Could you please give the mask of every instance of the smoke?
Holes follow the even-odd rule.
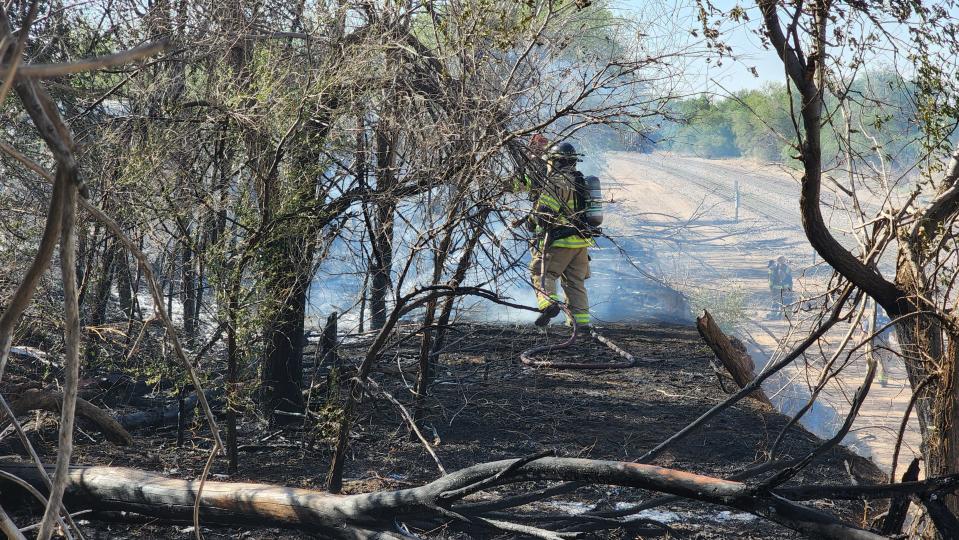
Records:
[[[587,283],[592,315],[597,323],[658,321],[673,323],[690,322],[691,314],[688,303],[683,295],[670,287],[661,279],[653,243],[634,236],[629,220],[616,205],[606,205],[606,237],[597,238],[597,247],[590,249],[592,274]],[[509,206],[515,209],[512,215],[491,218],[487,233],[463,284],[480,286],[493,291],[501,298],[513,303],[536,307],[536,298],[530,280],[530,232],[513,227],[511,221],[529,210],[530,203],[524,194],[517,194]],[[312,281],[307,312],[307,328],[318,328],[331,310],[341,314],[341,327],[358,328],[365,268],[357,268],[366,238],[338,238]],[[605,151],[622,149],[623,139],[609,126],[592,126],[577,133],[577,138],[570,140],[583,155],[578,169],[586,175],[595,175],[607,186],[613,185],[604,160]],[[458,320],[506,323],[531,323],[537,316],[536,312],[505,307],[487,300],[465,297],[458,302],[456,314]],[[431,219],[428,210],[413,206],[401,209],[402,219],[397,218],[394,261],[403,262],[409,254],[407,245],[415,240],[416,231],[429,228],[420,226]],[[404,291],[426,284],[432,273],[431,257],[425,255],[412,266],[414,270],[403,285]],[[421,310],[408,315],[413,320],[423,317]],[[448,258],[457,261],[460,253],[454,252]],[[561,324],[564,317],[557,317],[556,323]]]
[[[781,371],[763,382],[763,389],[776,409],[785,416],[792,417],[801,411],[808,403],[811,396],[808,387],[798,383]],[[833,437],[841,427],[846,417],[822,399],[817,399],[800,419],[799,424],[809,432],[824,440]],[[872,458],[872,450],[868,444],[857,436],[854,432],[850,432],[843,439],[841,443],[865,458]],[[756,364],[756,373],[760,372],[769,361],[767,352],[750,341],[747,345],[747,351]]]
[[[628,216],[616,205],[604,204],[605,217],[604,236],[596,239],[597,247],[590,249],[591,275],[586,284],[593,318],[597,323],[640,322],[690,323],[692,318],[688,302],[684,295],[669,286],[661,274],[653,243],[635,235],[636,229]],[[606,166],[605,153],[610,150],[622,150],[624,141],[617,131],[607,126],[591,126],[576,133],[576,137],[568,139],[581,155],[577,168],[585,175],[596,175],[604,185],[604,198],[609,198],[607,188],[612,185],[612,179]],[[524,255],[498,292],[513,302],[536,306],[536,300],[528,268],[530,260],[528,236],[500,227],[495,230],[510,252]],[[471,320],[510,323],[532,322],[537,313],[505,308],[488,301],[464,302],[460,312],[462,316]],[[564,318],[558,317],[554,324],[561,324]]]

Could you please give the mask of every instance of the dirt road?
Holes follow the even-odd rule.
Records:
[[[767,261],[781,255],[787,258],[793,270],[798,298],[817,303],[830,272],[815,255],[803,232],[798,212],[799,182],[781,167],[760,165],[746,160],[708,160],[665,153],[647,154],[612,152],[607,154],[605,177],[609,179],[611,231],[626,236],[643,235],[653,245],[663,273],[672,285],[689,296],[694,309],[705,307],[748,342],[757,366],[780,356],[805,335],[810,312],[790,313],[789,321],[771,317],[772,299],[767,286]],[[896,359],[885,358],[887,385],[874,384],[866,404],[846,442],[888,471],[899,426],[910,396],[904,370]],[[849,358],[847,368],[825,388],[821,400],[828,405],[811,410],[806,427],[820,436],[830,436],[838,426],[866,370],[864,354]],[[785,413],[797,410],[808,400],[809,388],[815,384],[832,351],[826,346],[811,352],[766,389]],[[900,471],[918,450],[918,427],[913,417],[899,457]],[[826,217],[838,236],[845,228],[839,213]],[[849,328],[838,328],[827,340],[834,345]],[[864,332],[855,328],[854,339],[862,339]],[[738,220],[736,205],[736,183],[739,188]]]

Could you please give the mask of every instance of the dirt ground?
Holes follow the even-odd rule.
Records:
[[[518,352],[535,344],[558,341],[566,335],[564,329],[552,328],[547,333],[527,327],[476,325],[458,327],[442,360],[425,419],[440,459],[449,471],[484,461],[527,456],[550,448],[563,456],[631,461],[725,397],[708,363],[709,353],[693,327],[661,324],[611,325],[604,333],[642,360],[637,368],[612,371],[567,371],[525,368],[518,363]],[[355,431],[345,475],[346,492],[396,489],[427,482],[439,476],[435,463],[410,436],[394,405],[385,400],[365,401]],[[656,464],[724,477],[766,459],[768,447],[785,423],[785,417],[748,399],[727,411],[704,428],[661,455]],[[216,461],[212,479],[256,481],[322,489],[329,458],[329,443],[321,434],[298,428],[278,430],[250,421],[241,427],[240,471],[232,477],[227,476],[225,460]],[[75,463],[137,467],[187,479],[199,475],[210,448],[209,434],[199,424],[189,431],[183,448],[176,448],[174,430],[137,431],[133,448],[113,447],[94,433],[78,436]],[[639,515],[666,523],[678,537],[705,539],[736,538],[797,538],[794,533],[750,515],[692,502],[664,506]],[[651,499],[655,495],[636,490],[595,486],[518,510],[524,513],[570,514],[593,509],[619,508]],[[880,482],[883,476],[872,463],[840,447],[814,463],[795,480],[799,482]],[[189,525],[162,525],[145,521],[109,524],[79,516],[88,538],[191,538],[194,533]],[[409,340],[383,357],[373,377],[404,403],[412,401],[404,383],[413,381],[416,342]],[[203,527],[205,538],[309,538],[308,534],[294,531]],[[616,358],[604,345],[590,341],[555,355],[600,360]],[[819,440],[801,429],[788,436],[784,453],[797,457],[813,449]],[[486,533],[442,526],[432,531],[415,531],[425,538],[486,538]],[[857,523],[866,514],[860,505],[828,507]],[[343,349],[346,365],[357,363],[364,349],[360,343]],[[53,431],[44,431],[47,443],[39,447],[48,460],[54,448]],[[22,506],[16,509],[17,523],[28,523],[33,519]],[[326,392],[324,369],[318,371],[316,392]],[[592,538],[630,538],[615,532],[603,532]],[[71,512],[85,509],[83,501],[72,501]]]

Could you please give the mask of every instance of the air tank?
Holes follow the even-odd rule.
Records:
[[[603,222],[603,218],[602,199],[603,199],[601,183],[597,176],[585,176],[584,181],[586,190],[585,213],[585,220],[588,225],[592,227],[600,227]]]

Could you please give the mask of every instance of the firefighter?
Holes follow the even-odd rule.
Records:
[[[793,292],[793,278],[791,270],[785,257],[780,255],[776,260],[770,260],[767,265],[768,271],[768,283],[772,301],[770,315],[766,318],[772,318],[776,319],[781,318],[784,313],[785,306],[792,303]]]
[[[596,244],[583,229],[581,215],[584,211],[581,198],[577,194],[577,182],[582,182],[582,175],[576,169],[578,155],[574,146],[567,142],[556,144],[546,153],[546,175],[542,188],[536,196],[529,220],[535,234],[530,270],[540,313],[534,324],[544,326],[561,311],[556,280],[560,280],[573,319],[566,322],[586,330],[591,324],[587,291],[584,283],[590,276],[588,249]]]

